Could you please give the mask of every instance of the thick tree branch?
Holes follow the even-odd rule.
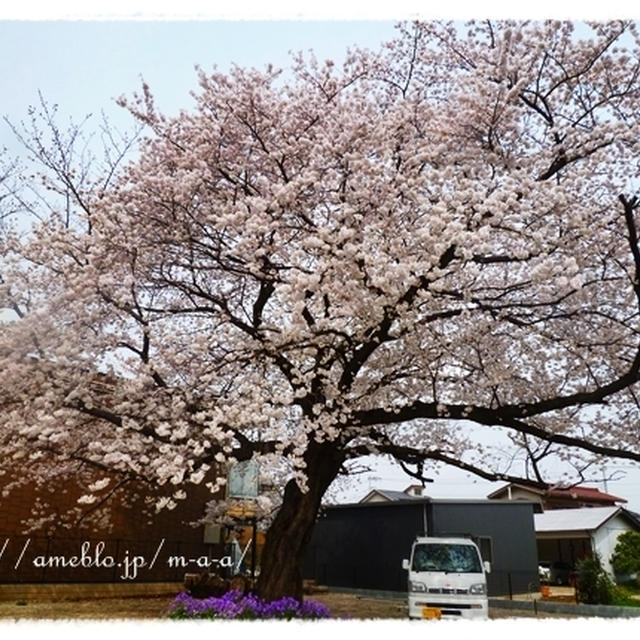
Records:
[[[495,409],[466,405],[416,402],[396,410],[374,409],[354,412],[353,425],[357,427],[400,423],[419,419],[450,420],[468,420],[481,425],[505,427],[520,433],[525,433],[547,442],[582,449],[600,455],[640,461],[640,452],[599,445],[585,439],[547,431],[524,421],[523,418],[541,414],[579,404],[592,404],[603,401],[608,395],[604,389],[600,391],[550,399],[542,402],[516,405],[504,405]],[[627,386],[622,382],[618,382],[620,390]]]

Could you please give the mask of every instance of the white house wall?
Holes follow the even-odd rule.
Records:
[[[610,560],[616,545],[617,539],[620,534],[633,528],[620,516],[616,516],[606,522],[596,530],[592,534],[593,545],[600,558],[602,564],[606,571],[613,575],[613,571]]]

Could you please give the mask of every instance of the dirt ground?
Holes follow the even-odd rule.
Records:
[[[162,596],[148,597],[104,598],[69,600],[23,600],[0,602],[0,619],[29,620],[41,619],[60,620],[70,619],[77,620],[91,620],[142,619],[158,620],[166,617],[167,608],[172,599]]]
[[[49,600],[24,600],[0,602],[0,619],[12,620],[122,620],[160,620],[166,617],[167,610],[172,598],[164,596],[146,597],[75,599],[53,601]],[[314,595],[313,599],[323,603],[329,607],[334,618],[359,619],[406,619],[406,606],[404,602],[395,600],[361,597],[349,594],[323,593]],[[500,609],[491,609],[490,618],[495,619],[537,617],[533,614]],[[540,614],[537,618],[550,617],[569,617],[550,614]]]
[[[353,619],[407,619],[407,605],[403,601],[363,597],[347,594],[329,593],[314,595],[313,598],[327,605],[335,618],[343,617]],[[541,612],[537,614],[531,612],[494,608],[490,608],[489,619],[536,618],[540,619],[547,618],[572,618],[564,614],[545,613]]]

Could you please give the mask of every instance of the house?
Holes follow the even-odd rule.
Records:
[[[387,502],[402,500],[406,500],[424,497],[422,491],[423,489],[421,485],[411,485],[402,491],[391,490],[373,489],[362,498],[359,503]]]
[[[539,589],[536,543],[533,522],[533,503],[524,501],[466,500],[446,500],[423,497],[406,497],[402,499],[364,502],[323,507],[316,523],[304,564],[303,576],[331,587],[407,593],[407,572],[402,569],[402,560],[408,556],[413,541],[417,535],[447,536],[469,536],[477,542],[484,560],[491,561],[492,570],[488,577],[489,595],[500,595]]]
[[[487,498],[491,500],[527,500],[537,503],[535,511],[541,513],[548,510],[559,509],[584,508],[614,506],[627,503],[626,499],[602,492],[598,488],[579,485],[566,488],[540,488],[511,483],[489,494]]]
[[[613,576],[613,571],[610,561],[619,535],[628,530],[640,531],[640,522],[635,515],[621,507],[615,506],[600,507],[557,509],[534,515],[534,521],[538,555],[541,562],[559,562],[574,568],[578,560],[591,556],[597,553],[604,568]]]

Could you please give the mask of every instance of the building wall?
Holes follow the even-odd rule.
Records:
[[[484,559],[491,561],[492,569],[488,577],[488,588],[492,595],[536,591],[539,585],[537,571],[537,552],[532,503],[518,501],[490,501],[477,503],[445,502],[441,503],[436,501],[433,505],[433,516],[432,535],[471,535],[480,546]]]
[[[511,487],[511,500],[530,500],[538,502],[541,502],[540,495],[534,492],[529,491],[524,488],[520,487]]]
[[[407,591],[407,573],[402,568],[402,560],[409,556],[411,544],[416,536],[424,532],[423,505],[387,502],[330,508],[321,513],[315,527],[304,565],[303,577],[315,579],[322,584],[340,587],[398,591]]]
[[[371,503],[389,502],[389,500],[383,496],[377,493],[373,493],[368,497],[362,502]]]
[[[592,536],[594,547],[600,558],[603,568],[613,576],[614,574],[610,561],[619,535],[625,531],[633,529],[621,516],[616,516],[608,521],[593,533]]]
[[[40,487],[32,482],[4,491],[10,479],[5,476],[0,484],[0,551],[0,583],[57,582],[115,582],[125,579],[118,567],[135,556],[144,558],[148,565],[136,575],[136,580],[181,580],[186,571],[198,569],[193,565],[176,570],[168,565],[168,556],[177,555],[188,559],[206,556],[217,557],[224,552],[222,545],[204,544],[204,527],[192,525],[204,515],[205,503],[212,498],[207,487],[199,486],[188,500],[180,501],[174,510],[156,513],[145,506],[144,499],[150,489],[144,485],[132,486],[115,497],[109,509],[110,517],[108,522],[94,513],[79,520],[64,515],[77,504],[77,499],[86,492],[87,477],[56,476]],[[61,560],[81,556],[83,543],[93,559],[92,566],[64,567]],[[30,520],[38,521],[42,515],[53,516],[38,526],[29,529],[24,523]],[[101,548],[100,559],[114,558],[114,566],[96,560],[96,555]],[[149,564],[159,549],[159,554],[153,569]],[[52,558],[53,565],[39,566]],[[163,495],[159,487],[154,495]],[[16,568],[16,561],[21,557],[21,561]]]
[[[304,576],[330,586],[378,590],[407,591],[407,573],[401,568],[403,559],[409,557],[411,545],[417,535],[469,534],[490,539],[492,570],[488,582],[490,594],[495,595],[538,589],[537,562],[532,505],[528,503],[483,501],[479,502],[435,502],[427,500],[417,500],[413,502],[395,502],[338,506],[327,508],[316,524],[304,568]]]

